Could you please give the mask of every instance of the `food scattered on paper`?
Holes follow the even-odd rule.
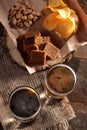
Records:
[[[61,0],[48,0],[48,5],[52,7],[56,7],[61,8],[68,6]]]
[[[32,30],[32,31],[29,31],[24,34],[19,36],[17,39],[17,47],[23,58],[26,65],[31,66],[40,66],[47,65],[51,62],[50,61],[54,63],[53,61],[57,60],[59,56],[60,51],[58,44],[58,38],[65,41],[66,38],[66,40],[76,32],[78,28],[79,19],[74,10],[70,9],[62,0],[48,0],[48,6],[43,9],[42,10],[41,12],[37,12],[35,9],[35,7],[30,4],[29,1],[30,0],[17,0],[17,2],[9,9],[8,16],[8,21],[11,28],[15,28],[16,30],[19,28]],[[35,29],[39,31],[34,31],[33,31],[34,28]],[[50,34],[55,33],[53,34],[56,36],[52,37],[53,35]],[[45,29],[45,32],[43,36],[42,33],[43,32],[44,32]],[[57,44],[55,44],[56,42],[54,41],[57,41]],[[55,40],[56,38],[57,40]],[[32,28],[29,28],[30,27]],[[50,39],[51,38],[51,41]],[[60,43],[61,45],[61,42]]]
[[[54,45],[51,41],[49,36],[44,36],[38,31],[30,31],[26,33],[27,34],[22,35],[17,38],[17,47],[23,58],[25,63],[30,66],[41,66],[46,65],[48,60],[54,60],[58,57],[60,50],[55,46]]]
[[[64,19],[63,18],[59,20],[57,25],[56,25],[55,29],[56,35],[57,33],[59,37],[60,36],[62,38],[66,38],[70,37],[72,33],[73,33],[75,28],[74,29],[73,21],[72,23],[71,19],[68,18]]]
[[[64,2],[61,0],[56,0],[54,3],[54,0],[49,0],[49,4],[46,9],[44,10],[47,10],[47,8],[51,11],[48,12],[50,12],[44,19],[42,25],[43,23],[43,27],[49,31],[54,31],[60,38],[65,39],[69,38],[72,34],[76,33],[76,32],[78,28],[79,19],[74,10],[70,9],[65,3],[65,5],[64,7]],[[61,4],[61,8],[60,6]]]
[[[34,6],[31,5],[28,0],[23,0],[25,1],[21,0],[18,0],[15,5],[12,6],[9,11],[8,17],[9,23],[12,28],[18,28],[16,27],[21,28],[25,28],[29,27],[34,24],[34,22],[38,20],[38,19],[41,15],[41,13],[36,11],[35,12]]]
[[[51,13],[44,19],[43,24],[44,29],[45,28],[49,31],[51,31],[55,29],[57,22],[58,24],[57,15],[58,17],[57,13]]]

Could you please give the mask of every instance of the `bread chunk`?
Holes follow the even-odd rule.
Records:
[[[35,37],[37,37],[41,35],[39,31],[31,31],[27,32],[24,36],[25,39],[23,45],[23,50],[26,51],[27,47],[28,49],[30,45],[34,45],[35,43]]]
[[[38,50],[38,46],[36,45],[29,45],[25,52],[27,53],[28,57],[29,60],[31,55],[32,50]]]
[[[26,33],[25,34],[18,37],[17,40],[17,45],[18,49],[20,52],[23,58],[25,63],[30,66],[45,65],[48,60],[55,60],[57,57],[59,53],[59,49],[55,46],[54,45],[51,41],[49,36],[45,36],[41,35],[42,34],[38,31],[30,31]]]
[[[42,51],[34,50],[32,50],[30,59],[29,62],[30,67],[31,66],[42,65],[46,64],[46,52]]]
[[[44,49],[47,42],[50,42],[50,37],[48,36],[41,36],[37,35],[39,36],[35,36],[35,44],[38,45],[39,49],[42,50]]]
[[[46,51],[47,56],[53,60],[56,59],[59,53],[59,49],[56,47],[50,42],[48,42],[45,47],[44,50],[45,51]]]
[[[23,51],[23,45],[24,39],[24,35],[20,35],[17,39],[17,48],[20,52],[22,55]]]

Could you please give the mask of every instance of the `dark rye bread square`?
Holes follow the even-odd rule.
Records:
[[[37,45],[29,45],[25,52],[28,56],[28,59],[30,59],[31,54],[32,50],[39,50]]]
[[[29,62],[29,65],[32,66],[42,65],[46,64],[46,52],[42,51],[34,50],[32,50]]]
[[[59,49],[50,42],[48,42],[45,47],[44,50],[45,51],[47,56],[51,59],[53,60],[56,59],[59,53]]]
[[[50,42],[50,37],[48,36],[41,36],[37,35],[39,36],[35,36],[35,44],[38,45],[39,49],[42,50],[43,50],[47,42]]]
[[[17,39],[17,48],[22,55],[23,52],[23,45],[24,39],[24,35],[20,35]]]
[[[38,31],[29,31],[23,35],[19,36],[17,39],[17,47],[21,54],[23,58],[25,63],[30,66],[46,65],[44,64],[48,63],[45,61],[51,60],[55,60],[57,57],[59,53],[59,49],[55,46],[54,45],[50,40],[50,37],[49,36],[45,36],[41,35],[42,34]]]
[[[23,48],[24,52],[30,45],[34,45],[35,43],[35,37],[37,37],[41,35],[42,34],[38,31],[28,31],[24,36]]]

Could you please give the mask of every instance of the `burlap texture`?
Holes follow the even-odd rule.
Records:
[[[5,37],[1,37],[0,42],[0,115],[2,123],[6,130],[18,130],[16,129],[25,130],[51,130],[51,129],[55,130],[59,129],[60,130],[68,130],[69,125],[68,122],[70,120],[75,117],[75,114],[70,104],[69,105],[69,101],[67,98],[63,99],[60,103],[58,100],[51,100],[50,102],[46,103],[46,101],[41,98],[42,102],[42,108],[39,114],[34,122],[25,124],[21,123],[19,123],[16,121],[14,121],[14,119],[11,114],[9,110],[8,102],[10,93],[16,88],[20,86],[30,86],[36,89],[42,98],[43,89],[44,77],[47,70],[41,71],[38,72],[31,75],[30,76],[26,69],[14,62],[9,54],[8,50],[5,45]]]

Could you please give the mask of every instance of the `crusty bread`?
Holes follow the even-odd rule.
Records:
[[[48,36],[35,36],[35,44],[38,45],[39,49],[42,50],[43,50],[47,42],[50,42],[50,37]]]
[[[42,36],[40,32],[36,31],[30,31],[28,32],[24,35],[18,37],[17,42],[18,50],[20,51],[25,63],[30,66],[45,65],[47,60],[50,60],[48,59],[52,60],[56,59],[59,53],[59,49],[51,43],[50,38],[49,36]]]
[[[30,67],[31,66],[42,65],[46,64],[46,53],[44,51],[32,50],[31,55],[29,62]]]
[[[23,52],[23,45],[24,39],[24,35],[22,35],[18,37],[17,40],[17,48],[22,55]]]
[[[56,47],[50,42],[48,42],[45,47],[44,50],[45,51],[46,51],[48,57],[53,60],[56,59],[59,53],[59,49]]]
[[[39,50],[37,45],[32,45],[28,46],[28,47],[25,52],[27,53],[28,57],[29,60],[31,55],[32,50]]]

